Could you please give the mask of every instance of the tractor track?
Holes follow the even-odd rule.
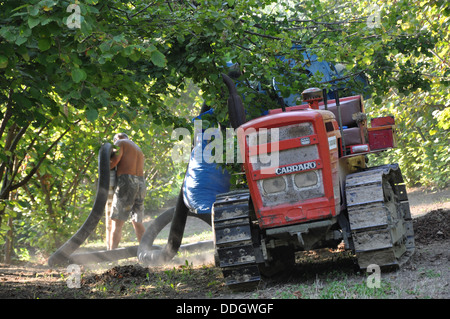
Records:
[[[346,180],[346,192],[348,213],[354,246],[359,265],[363,270],[373,263],[379,266],[402,266],[414,252],[415,247],[413,225],[406,190],[400,170],[397,165],[385,165],[349,175]]]
[[[213,207],[213,226],[216,251],[216,265],[222,269],[224,278],[227,286],[234,290],[250,290],[256,288],[260,282],[261,278],[257,261],[258,259],[259,247],[255,247],[252,234],[253,228],[251,223],[249,205],[249,193],[247,189],[244,191],[232,192],[219,195]]]

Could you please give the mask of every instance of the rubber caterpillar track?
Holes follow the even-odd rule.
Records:
[[[251,223],[249,205],[249,192],[246,190],[222,194],[217,196],[217,200],[213,206],[213,226],[216,251],[216,265],[222,269],[226,284],[231,290],[249,290],[253,289],[259,284],[261,277],[258,264],[258,255],[260,250],[256,243],[253,243],[252,237],[253,228]]]
[[[205,241],[181,246],[181,242],[187,217],[190,216],[199,218],[211,225],[210,217],[191,213],[185,209],[184,204],[178,201],[177,206],[167,210],[149,224],[145,232],[139,246],[83,253],[74,253],[84,242],[95,229],[104,214],[106,203],[108,198],[108,194],[110,179],[110,159],[112,152],[112,144],[106,143],[99,149],[98,162],[98,185],[95,199],[93,207],[89,215],[86,220],[76,233],[54,253],[53,253],[48,260],[49,267],[73,264],[84,264],[117,260],[135,257],[139,254],[148,258],[142,258],[141,262],[150,263],[156,263],[169,260],[179,251],[190,251],[214,247],[212,241]],[[153,246],[153,241],[163,228],[170,223],[172,223],[167,245],[163,247],[157,246]],[[153,251],[163,252],[163,254],[152,254]]]
[[[365,171],[348,175],[346,181],[346,198],[351,231],[356,255],[360,268],[364,269],[373,264],[380,266],[400,266],[407,261],[414,251],[414,233],[406,190],[400,170],[397,164],[393,164],[371,168]]]

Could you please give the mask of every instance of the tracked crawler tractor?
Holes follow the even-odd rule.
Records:
[[[333,248],[343,242],[346,249],[355,252],[359,266],[363,269],[372,264],[380,266],[398,266],[407,260],[414,250],[414,236],[405,185],[398,164],[392,164],[375,167],[367,167],[366,155],[395,147],[395,120],[391,117],[374,118],[368,126],[361,95],[323,101],[323,91],[318,89],[309,89],[302,93],[303,101],[309,103],[269,111],[269,114],[245,123],[242,102],[234,92],[231,78],[223,77],[230,91],[229,107],[234,119],[238,137],[248,189],[218,195],[212,211],[216,263],[222,270],[227,284],[231,289],[238,290],[257,287],[262,275],[270,275],[287,268],[295,263],[295,252],[328,247]]]

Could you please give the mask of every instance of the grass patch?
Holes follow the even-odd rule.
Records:
[[[317,277],[315,281],[308,283],[304,283],[290,286],[283,289],[275,294],[275,298],[282,299],[383,299],[388,298],[393,293],[392,288],[390,283],[382,280],[379,288],[371,288],[367,285],[367,281],[358,276],[353,276],[349,277],[347,274],[338,272],[332,272],[327,275],[325,279],[320,279]]]

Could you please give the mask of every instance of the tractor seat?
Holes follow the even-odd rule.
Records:
[[[353,119],[353,114],[361,112],[361,105],[359,99],[351,99],[353,100],[344,101],[340,103],[341,115],[342,121],[342,125],[350,128],[358,126],[357,122]],[[332,112],[335,116],[337,121],[339,118],[339,116],[337,108],[336,103],[328,103],[328,110]]]
[[[342,124],[344,128],[343,133],[343,138],[346,146],[353,145],[363,144],[361,136],[361,132],[357,122],[352,116],[356,113],[362,113],[361,100],[359,99],[349,99],[351,100],[341,101],[340,104],[340,109]],[[339,113],[336,104],[335,100],[331,100],[327,106],[329,111],[330,111],[334,114],[337,121],[339,122]],[[323,103],[319,108],[324,109]]]
[[[360,128],[358,127],[351,127],[353,128],[348,128],[343,130],[343,138],[346,146],[353,145],[363,144],[362,140],[361,139],[361,135]]]

